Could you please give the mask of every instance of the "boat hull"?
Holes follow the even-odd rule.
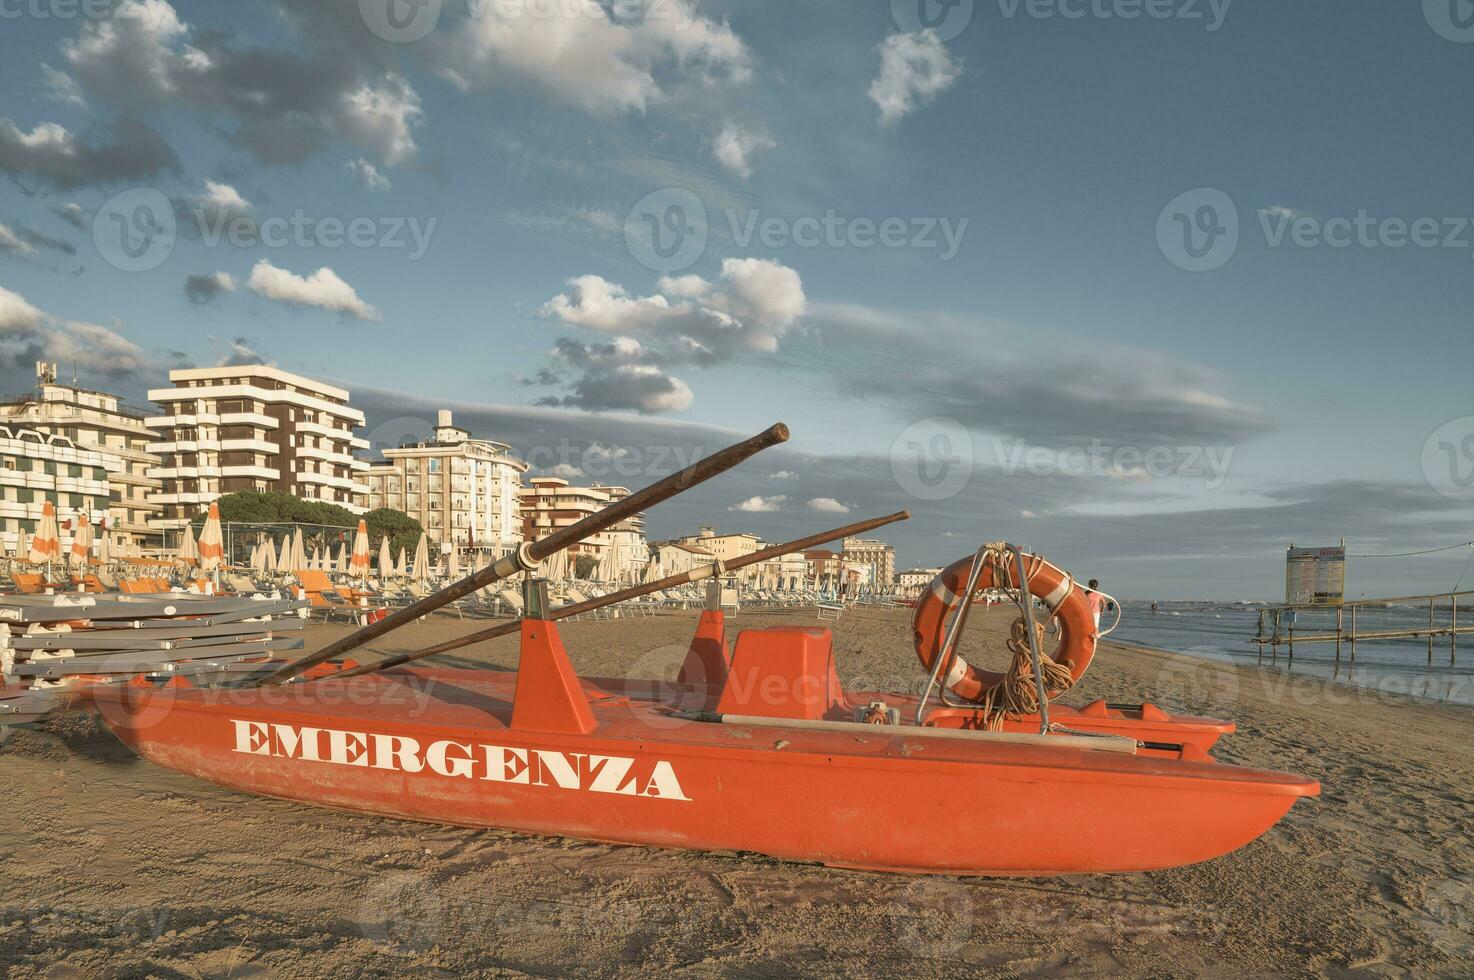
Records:
[[[106,724],[139,755],[156,764],[244,792],[392,817],[652,846],[749,851],[784,859],[893,872],[1020,875],[1142,871],[1183,865],[1218,857],[1258,837],[1318,785],[1305,777],[1192,761],[975,739],[920,736],[881,728],[873,735],[699,722],[672,717],[667,707],[612,684],[590,698],[596,726],[588,735],[527,730],[511,725],[514,676],[477,671],[402,670],[343,681],[328,679],[287,689],[98,689],[94,699]]]

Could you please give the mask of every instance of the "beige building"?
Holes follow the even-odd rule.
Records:
[[[116,396],[57,382],[56,364],[37,363],[37,391],[0,403],[0,423],[12,429],[25,428],[47,437],[62,436],[76,449],[96,451],[116,458],[116,466],[109,461],[105,501],[89,512],[97,536],[107,535],[112,553],[120,554],[133,549],[150,550],[162,545],[161,530],[150,521],[162,508],[150,497],[160,488],[160,481],[149,474],[158,464],[158,458],[147,450],[156,437],[145,424],[145,413],[123,406]]]
[[[160,436],[148,449],[159,456],[159,466],[152,473],[163,482],[153,499],[162,506],[161,520],[168,526],[181,526],[220,495],[242,491],[281,492],[362,512],[360,499],[369,489],[362,479],[369,464],[354,457],[355,449],[368,449],[368,442],[353,433],[365,423],[362,412],[348,406],[348,391],[262,364],[173,370],[168,377],[174,387],[150,390],[149,397],[164,411],[146,421]]]
[[[842,544],[843,555],[846,565],[859,570],[864,587],[877,591],[889,591],[892,587],[895,575],[895,552],[893,547],[879,539],[845,538]]]
[[[462,551],[483,551],[494,557],[513,551],[523,539],[519,497],[522,475],[529,467],[505,444],[471,437],[467,431],[454,426],[451,411],[440,410],[432,440],[383,450],[385,461],[366,470],[368,510],[389,506],[419,520],[430,539],[438,543],[451,542]]]
[[[725,562],[747,555],[759,550],[763,547],[762,541],[757,535],[744,532],[738,533],[718,534],[713,526],[702,526],[697,535],[678,538],[678,542],[699,548],[710,553]]]
[[[927,588],[937,575],[941,572],[941,568],[926,568],[922,569],[913,569],[900,572],[898,576],[898,594],[903,598],[917,598],[925,588]]]
[[[687,573],[700,566],[712,564],[716,557],[712,553],[701,548],[676,542],[661,542],[654,546],[653,558],[660,578]]]
[[[50,501],[55,509],[64,556],[81,515],[85,513],[95,529],[108,509],[112,478],[124,468],[123,458],[111,452],[79,448],[65,435],[45,434],[13,424],[0,426],[0,532],[6,556],[14,553],[22,530],[29,540],[35,534],[46,501]]]
[[[526,540],[536,540],[568,526],[629,495],[629,489],[621,487],[572,487],[566,479],[539,476],[531,478],[521,492],[522,532]],[[643,514],[636,514],[606,531],[593,535],[568,549],[570,562],[580,555],[591,555],[601,562],[599,577],[616,581],[630,581],[642,577],[649,557],[649,548],[645,538]]]

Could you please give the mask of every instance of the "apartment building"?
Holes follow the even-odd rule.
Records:
[[[572,487],[566,479],[552,477],[533,477],[521,492],[521,508],[524,538],[535,540],[574,523],[630,495],[625,487]],[[569,548],[570,560],[581,554],[592,555],[604,562],[609,577],[622,581],[641,577],[650,555],[645,535],[643,514],[636,514],[607,530]]]
[[[419,520],[430,538],[437,543],[450,542],[463,551],[482,550],[495,557],[514,550],[523,538],[523,522],[520,510],[521,479],[528,467],[506,444],[472,437],[467,431],[454,426],[452,412],[440,410],[431,440],[383,450],[384,462],[369,467],[364,475],[368,488],[366,503],[369,510],[385,507],[399,510]]]
[[[860,569],[864,587],[878,591],[890,591],[895,575],[895,552],[893,547],[881,540],[857,538],[843,539],[842,549],[845,565]]]
[[[702,526],[696,535],[690,535],[675,539],[680,543],[699,548],[714,555],[724,562],[750,554],[762,548],[763,542],[759,536],[746,532],[718,534],[714,526]]]
[[[940,572],[941,568],[923,568],[907,570],[900,572],[897,579],[898,593],[902,598],[918,598],[923,590],[928,587]]]
[[[160,436],[148,449],[160,457],[154,474],[163,484],[154,499],[162,505],[161,522],[172,527],[182,525],[220,495],[239,491],[283,492],[305,499],[336,504],[356,513],[364,510],[359,500],[370,491],[363,479],[369,463],[354,458],[355,449],[368,449],[368,442],[353,432],[364,424],[363,412],[348,406],[348,391],[265,365],[246,365],[172,370],[168,378],[174,387],[150,390],[149,396],[163,411],[146,422]]]
[[[121,465],[108,470],[107,507],[91,512],[97,536],[107,536],[113,554],[154,549],[162,545],[161,529],[151,523],[162,507],[151,497],[159,490],[161,481],[150,473],[160,462],[147,448],[156,438],[146,425],[144,412],[124,406],[117,396],[57,382],[57,365],[37,362],[37,390],[0,402],[0,423],[12,429],[29,429],[45,437],[62,436],[78,449],[95,451],[117,458]]]
[[[61,528],[63,549],[70,544],[71,531],[84,513],[95,528],[108,513],[111,479],[125,468],[124,460],[115,453],[77,447],[67,436],[43,433],[14,425],[0,425],[0,533],[6,554],[14,554],[20,532],[24,531],[28,539],[35,534],[46,501],[52,501]]]

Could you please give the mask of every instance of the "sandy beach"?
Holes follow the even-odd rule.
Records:
[[[239,794],[140,762],[84,712],[57,717],[41,729],[15,731],[0,747],[10,815],[0,832],[6,880],[0,906],[0,966],[8,977],[278,977],[437,975],[865,975],[1468,976],[1474,969],[1474,752],[1469,745],[1471,709],[1367,693],[1313,679],[1107,644],[1067,702],[1149,699],[1169,709],[1233,718],[1240,728],[1215,750],[1222,761],[1302,772],[1323,781],[1323,796],[1298,803],[1278,827],[1235,854],[1195,867],[1146,874],[1029,880],[912,878],[783,863],[748,854],[668,851],[400,822]],[[672,613],[649,619],[569,623],[563,637],[581,673],[647,677],[678,662],[697,614]],[[837,658],[846,685],[913,686],[920,679],[904,611],[855,610],[834,627]],[[389,636],[379,651],[412,649],[471,629],[471,624],[439,616]],[[445,661],[513,667],[516,642],[509,637]],[[812,613],[745,613],[734,627],[812,621]],[[342,634],[347,627],[312,625],[309,648]]]

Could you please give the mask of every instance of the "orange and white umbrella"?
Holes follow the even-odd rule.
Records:
[[[199,560],[200,555],[193,534],[191,526],[187,523],[183,529],[183,534],[178,551],[177,557],[187,565]]]
[[[369,574],[370,563],[369,548],[369,539],[365,520],[360,519],[355,535],[348,570],[355,577],[366,579]]]
[[[218,504],[213,501],[209,506],[208,515],[201,531],[197,549],[201,568],[208,571],[220,568],[223,563],[224,555],[222,532],[219,513]]]
[[[34,564],[48,563],[58,560],[60,556],[60,544],[55,509],[51,501],[44,501],[42,514],[35,533],[29,543],[28,560]]]
[[[92,545],[94,540],[93,530],[90,517],[84,510],[78,513],[68,557],[73,565],[85,565],[90,562]]]

